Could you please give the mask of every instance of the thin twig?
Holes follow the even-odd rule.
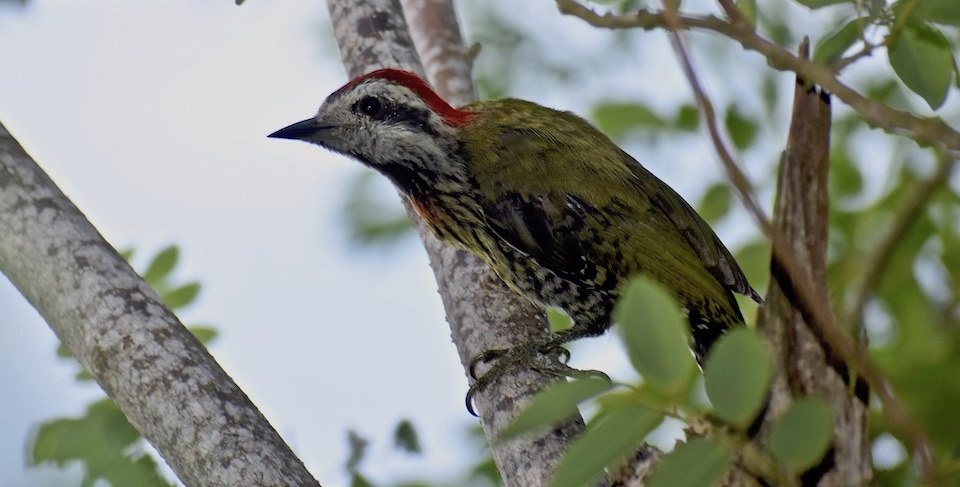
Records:
[[[866,261],[864,276],[853,303],[849,309],[845,322],[854,330],[861,322],[865,306],[878,287],[883,277],[890,259],[897,246],[905,237],[938,189],[945,185],[955,166],[956,160],[945,155],[940,155],[936,172],[932,176],[916,185],[905,203],[895,217],[891,226],[884,238],[876,245]]]
[[[732,0],[717,0],[726,15],[729,17],[731,23],[741,28],[745,27],[753,31],[753,26],[745,18],[743,14]]]
[[[858,347],[839,327],[829,307],[817,297],[816,287],[794,253],[788,241],[773,226],[755,199],[750,183],[728,150],[720,134],[714,109],[701,87],[679,33],[683,29],[682,18],[678,13],[664,10],[663,14],[664,24],[671,32],[671,38],[684,71],[703,113],[713,143],[742,202],[771,241],[774,258],[779,262],[797,295],[802,312],[811,317],[810,324],[824,339],[829,346],[847,360],[860,373],[877,395],[891,424],[910,440],[917,456],[922,477],[929,478],[933,471],[931,450],[924,431],[908,413],[882,371],[862,348]]]
[[[856,20],[860,32],[860,39],[863,43],[863,47],[857,52],[845,58],[842,58],[831,64],[830,67],[836,75],[840,73],[843,69],[865,57],[869,57],[878,46],[870,42],[866,38],[865,32],[867,25],[866,16],[860,10],[859,4],[856,8],[858,16]]]
[[[831,64],[830,67],[835,73],[838,73],[849,66],[863,58],[870,56],[877,47],[876,45],[870,43],[864,42],[864,47],[857,52],[847,57],[839,59],[839,60]]]
[[[960,157],[960,133],[952,129],[939,118],[923,118],[904,111],[894,109],[882,103],[869,99],[840,81],[832,68],[799,57],[780,46],[760,36],[747,23],[745,27],[714,16],[683,16],[678,14],[674,16],[673,30],[701,29],[716,32],[738,42],[746,49],[755,51],[765,57],[769,65],[777,70],[795,72],[803,78],[824,88],[853,109],[868,124],[894,134],[908,136],[923,145],[930,145],[943,148],[953,157]],[[574,0],[555,0],[561,13],[575,16],[596,27],[614,29],[641,28],[647,30],[658,28],[668,28],[666,11],[658,12],[642,9],[635,13],[626,15],[598,14]]]

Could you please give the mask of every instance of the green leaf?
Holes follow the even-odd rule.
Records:
[[[374,487],[374,484],[367,480],[364,476],[357,472],[353,472],[351,479],[351,487]]]
[[[935,23],[960,26],[960,3],[956,0],[920,0],[916,5],[912,13],[913,17]]]
[[[815,9],[827,6],[843,3],[852,3],[852,0],[797,0],[798,3],[812,9]]]
[[[758,129],[756,122],[746,117],[740,113],[736,105],[732,105],[727,110],[724,123],[735,147],[742,150],[751,145],[757,135]]]
[[[678,397],[689,388],[695,367],[688,345],[688,327],[675,297],[666,291],[660,284],[641,276],[631,280],[617,305],[617,320],[620,325],[631,361],[648,384],[671,397]]]
[[[379,184],[389,184],[370,171],[358,171],[348,184],[342,213],[350,233],[350,240],[365,245],[388,245],[397,243],[403,238],[413,233],[413,226],[405,211],[397,203],[396,198],[388,199],[380,197]]]
[[[592,118],[596,123],[599,129],[615,140],[623,140],[630,131],[640,128],[650,128],[659,129],[665,127],[665,121],[644,104],[636,102],[623,102],[605,101],[597,104],[593,109]]]
[[[408,216],[397,209],[392,216],[370,211],[354,214],[348,218],[350,220],[351,240],[367,245],[377,244],[388,245],[397,243],[403,238],[411,234],[413,227]]]
[[[118,252],[123,259],[128,262],[132,259],[135,253],[135,249],[131,247],[131,248],[122,249],[118,249]]]
[[[716,484],[720,479],[731,460],[731,452],[711,439],[705,438],[693,438],[686,443],[678,446],[670,453],[666,455],[651,476],[648,483],[648,487],[710,487]]]
[[[576,412],[579,403],[604,392],[614,386],[608,381],[597,378],[586,378],[557,383],[536,395],[528,407],[519,415],[500,433],[499,440],[505,440],[548,427],[568,418]]]
[[[140,452],[139,456],[134,454],[139,449],[133,448],[141,439],[140,435],[111,401],[105,398],[90,405],[82,417],[59,419],[41,424],[29,442],[28,464],[32,466],[49,463],[59,466],[78,461],[84,465],[84,485],[92,485],[97,479],[105,479],[113,485],[133,485],[146,487],[159,486],[165,487],[171,485],[159,473],[159,468],[151,457]]]
[[[703,196],[697,208],[697,211],[703,219],[709,223],[714,224],[722,218],[727,215],[732,205],[733,195],[728,184],[724,182],[718,182],[710,186]]]
[[[354,430],[347,430],[347,436],[349,451],[348,457],[345,464],[345,467],[348,472],[356,472],[361,462],[365,459],[369,441]]]
[[[62,465],[72,460],[83,459],[95,464],[100,463],[98,455],[112,455],[130,445],[139,438],[139,434],[109,399],[102,399],[89,406],[83,417],[59,419],[41,425],[34,439],[28,464],[35,466],[42,462],[52,462],[58,465]],[[96,445],[89,443],[92,439],[102,444]],[[88,445],[97,447],[88,449]]]
[[[82,382],[89,382],[95,380],[93,376],[85,369],[81,368],[74,376],[75,380]]]
[[[814,50],[813,61],[827,65],[831,64],[840,59],[842,56],[851,46],[862,38],[862,27],[867,24],[867,19],[857,18],[848,22],[839,29],[830,35],[820,40]]]
[[[932,109],[937,110],[944,102],[952,80],[954,68],[954,61],[948,41],[939,30],[924,24],[908,22],[905,26],[895,45],[889,47],[888,54],[889,62],[897,75],[909,89],[922,97]]]
[[[57,348],[56,353],[58,357],[69,359],[78,365],[80,364],[75,359],[71,351],[61,342],[59,342]],[[74,376],[76,380],[84,382],[94,380],[93,376],[81,367],[81,368]]]
[[[697,130],[699,123],[699,110],[695,105],[685,104],[679,107],[674,121],[674,125],[678,130],[690,132]]]
[[[839,148],[831,152],[829,171],[829,184],[832,195],[843,197],[848,197],[858,195],[862,191],[864,181],[859,167],[851,160],[849,152],[844,148]]]
[[[808,397],[794,403],[791,407],[775,424],[771,433],[771,450],[776,458],[796,471],[802,471],[814,465],[820,460],[830,444],[832,428],[832,422],[829,408],[821,399]]]
[[[209,326],[194,325],[188,326],[188,330],[204,345],[209,345],[219,334],[218,330]]]
[[[172,289],[161,294],[161,298],[170,308],[175,310],[183,307],[193,302],[199,292],[201,285],[197,282],[191,282],[189,283]]]
[[[717,416],[731,424],[741,428],[749,426],[766,401],[771,376],[770,363],[767,351],[755,331],[745,328],[739,328],[725,334],[709,355],[704,370],[706,390]]]
[[[734,257],[747,277],[749,282],[752,283],[755,289],[761,290],[765,288],[769,279],[770,259],[771,257],[770,246],[767,241],[758,239],[746,244],[734,253]]]
[[[567,314],[554,308],[547,308],[547,316],[551,331],[555,332],[564,330],[570,328],[572,325],[572,320]]]
[[[736,5],[747,21],[751,26],[756,27],[757,23],[757,7],[756,0],[737,0]]]
[[[57,345],[56,355],[61,358],[74,358],[72,352],[61,342]]]
[[[942,249],[940,255],[941,261],[944,267],[951,276],[955,283],[960,282],[960,232],[946,225],[939,233]]]
[[[767,72],[763,77],[761,91],[766,114],[769,118],[775,116],[775,110],[780,99],[780,95],[779,78]]]
[[[175,245],[170,245],[155,255],[142,276],[144,280],[152,286],[156,287],[163,279],[169,275],[176,265],[179,259],[179,248]]]
[[[635,450],[642,442],[648,433],[664,419],[660,413],[640,404],[634,403],[606,411],[589,424],[585,432],[575,440],[555,471],[552,487],[581,487],[585,485],[591,485],[604,474],[604,468],[621,460]]]
[[[411,421],[405,419],[399,422],[396,427],[394,433],[394,446],[407,453],[422,453],[422,448],[419,441],[418,435]]]

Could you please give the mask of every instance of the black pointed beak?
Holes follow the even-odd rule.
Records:
[[[320,125],[315,118],[310,118],[290,125],[268,135],[269,138],[274,138],[300,140],[310,140],[315,139],[318,133],[333,128],[332,126]]]

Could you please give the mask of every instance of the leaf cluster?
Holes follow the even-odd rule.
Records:
[[[951,0],[905,0],[888,5],[884,2],[870,1],[854,4],[856,8],[835,31],[818,42],[814,54],[815,61],[839,68],[880,47],[886,47],[890,66],[898,78],[912,91],[923,98],[931,109],[936,110],[943,105],[951,86],[960,86],[960,77],[950,42],[942,29],[960,26],[960,4]],[[799,0],[800,3],[811,8],[817,8],[850,2],[834,0]],[[852,57],[843,58],[844,54],[859,44],[860,52]],[[882,40],[876,43],[871,40],[878,37]]]
[[[687,441],[666,454],[650,476],[648,486],[710,486],[720,480],[746,441],[746,431],[766,403],[771,375],[770,357],[760,337],[750,328],[737,329],[725,335],[710,354],[704,368],[703,383],[711,405],[705,405],[698,399],[697,388],[699,374],[688,345],[689,339],[686,321],[675,299],[657,283],[641,277],[631,281],[617,308],[619,328],[631,360],[643,380],[635,384],[614,384],[598,378],[580,379],[559,383],[538,395],[529,406],[502,434],[502,440],[550,428],[573,415],[587,402],[598,412],[588,421],[586,432],[574,442],[556,471],[552,485],[568,487],[590,485],[633,454],[667,418],[679,419],[689,425],[706,419],[717,433],[709,436],[688,435]],[[818,462],[828,447],[832,430],[830,414],[825,403],[818,399],[806,399],[795,404],[773,425],[771,463],[781,471],[761,473],[780,479],[803,470]],[[805,441],[795,441],[801,435]]]

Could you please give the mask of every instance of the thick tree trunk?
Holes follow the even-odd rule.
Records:
[[[0,124],[0,269],[45,319],[54,332],[98,382],[135,427],[145,436],[187,486],[318,486],[316,482],[258,410],[152,290],[115,251]]]
[[[471,360],[486,350],[513,346],[549,332],[544,314],[507,288],[482,261],[468,253],[439,243],[408,206],[408,212],[424,242],[445,308],[453,339],[466,371]],[[497,466],[505,485],[526,487],[546,485],[569,443],[583,428],[582,419],[571,420],[548,432],[505,442],[496,441],[497,434],[519,413],[530,398],[554,380],[538,372],[521,367],[514,367],[476,396],[476,405]],[[421,64],[398,0],[379,0],[360,2],[349,0],[327,0],[343,62],[351,78],[379,68],[390,67],[405,69],[423,76],[425,71]],[[427,61],[428,78],[440,95],[455,105],[475,100],[470,75],[470,59],[462,43],[450,0],[408,0],[406,4],[418,50]]]

